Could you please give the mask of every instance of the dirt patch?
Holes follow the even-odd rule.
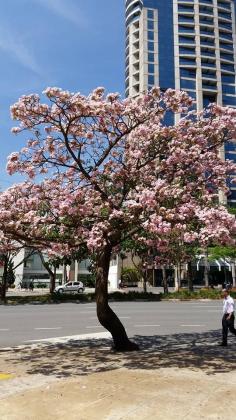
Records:
[[[68,417],[72,420],[139,420],[150,419],[167,420],[185,419],[189,420],[202,419],[235,420],[236,401],[231,398],[236,388],[236,374],[217,374],[217,377],[208,376],[202,372],[190,372],[186,370],[170,369],[162,369],[158,372],[144,371],[138,370],[134,372],[124,369],[114,371],[102,372],[49,384],[33,389],[18,392],[15,396],[1,398],[0,413],[0,419],[5,420],[50,420],[54,419],[63,420]]]
[[[110,350],[110,341],[105,339],[76,341],[71,340],[65,343],[43,344],[0,351],[0,372],[12,375],[9,379],[0,381],[0,420],[63,420],[67,417],[71,420],[173,420],[195,420],[202,419],[235,420],[236,404],[234,397],[236,390],[236,346],[232,336],[229,348],[221,348],[216,344],[220,338],[219,330],[200,334],[180,334],[158,337],[135,337],[136,341],[141,345],[142,351],[124,354],[114,353]]]

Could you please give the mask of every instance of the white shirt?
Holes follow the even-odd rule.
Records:
[[[235,306],[234,301],[232,297],[228,295],[225,299],[224,297],[223,304],[223,315],[225,314],[229,314],[233,312],[234,312],[235,308]]]

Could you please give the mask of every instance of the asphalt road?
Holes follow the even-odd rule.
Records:
[[[101,333],[105,331],[96,318],[95,304],[61,303],[63,304],[39,305],[5,306],[0,306],[0,347],[4,347],[20,345],[37,340],[48,338],[71,336],[85,334]],[[123,323],[130,337],[137,335],[157,335],[183,333],[199,333],[214,330],[219,330],[221,327],[221,313],[222,303],[218,301],[196,302],[197,301],[179,302],[121,302],[111,303],[112,307]]]

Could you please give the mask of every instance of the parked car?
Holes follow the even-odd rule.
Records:
[[[83,283],[80,281],[76,281],[78,282],[68,282],[63,285],[58,286],[55,288],[55,292],[61,294],[71,292],[83,293],[85,289]]]

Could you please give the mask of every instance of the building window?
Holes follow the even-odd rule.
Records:
[[[152,53],[148,53],[148,60],[149,62],[153,62],[154,64],[154,54]]]
[[[155,83],[155,79],[154,75],[149,75],[148,78],[148,85],[154,85]]]
[[[154,30],[154,21],[148,20],[148,30]]]
[[[186,79],[181,79],[181,89],[190,89],[195,90],[196,86],[195,81]]]
[[[150,51],[154,51],[154,42],[148,41],[148,50]]]
[[[148,64],[148,73],[155,73],[155,68],[154,64]]]
[[[185,77],[194,78],[195,80],[196,74],[196,70],[194,69],[189,69],[181,68],[180,71],[180,75],[181,77]]]
[[[154,11],[153,10],[149,10],[148,9],[147,14],[148,19],[154,19]]]
[[[215,95],[203,95],[203,105],[205,109],[210,103],[216,103],[217,101],[217,99]]]
[[[223,95],[223,106],[228,106],[226,105],[233,106],[235,107],[236,105],[236,97],[234,96],[229,96]]]
[[[150,31],[148,31],[148,40],[153,41],[154,41],[154,32]]]
[[[235,86],[232,86],[223,84],[222,87],[222,89],[223,93],[235,95],[236,94],[236,90]],[[235,99],[235,107],[236,105],[236,97]]]
[[[222,80],[222,82],[234,84],[235,80],[235,77],[232,75],[228,75],[222,74],[221,78]]]

